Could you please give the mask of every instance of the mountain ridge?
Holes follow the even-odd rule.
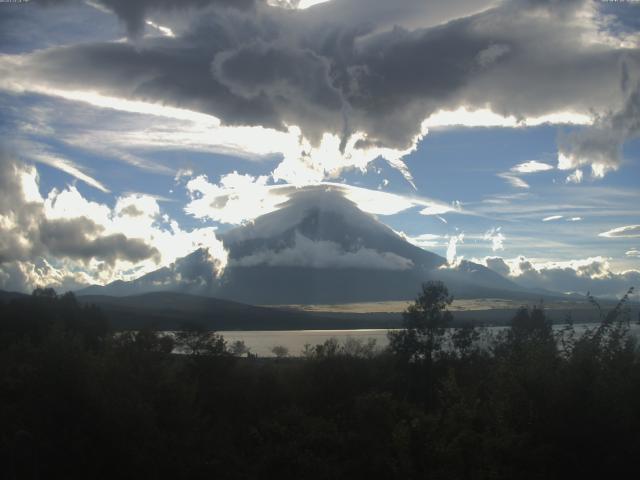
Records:
[[[200,248],[171,264],[127,282],[117,281],[105,286],[91,286],[76,292],[80,295],[96,294],[127,295],[158,291],[172,291],[214,297],[251,304],[343,303],[358,301],[413,299],[423,281],[442,280],[454,295],[461,298],[500,297],[510,298],[531,292],[482,265],[464,261],[453,267],[448,266],[446,259],[412,244],[371,215],[364,212],[337,191],[324,188],[301,191],[294,195],[277,210],[258,217],[251,223],[237,227],[220,235],[228,254],[228,263],[222,276],[217,275],[217,267],[205,249]]]

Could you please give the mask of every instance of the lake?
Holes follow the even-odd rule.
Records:
[[[290,356],[299,356],[304,349],[306,344],[313,346],[320,344],[331,338],[335,338],[342,344],[349,338],[366,342],[371,339],[376,340],[377,347],[382,348],[388,345],[387,329],[362,329],[358,330],[306,330],[284,331],[220,331],[229,345],[238,340],[243,341],[253,354],[257,354],[260,357],[273,357],[272,348],[276,346],[283,346],[287,348]],[[595,326],[597,324],[575,324],[575,329],[579,333],[589,327]],[[633,323],[630,328],[633,335],[640,336],[640,325]],[[488,334],[497,333],[507,327],[487,327]],[[561,329],[566,325],[554,325],[554,329]]]

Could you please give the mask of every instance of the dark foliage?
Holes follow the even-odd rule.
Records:
[[[570,323],[561,331],[553,330],[542,307],[522,308],[504,331],[495,337],[476,327],[449,329],[451,298],[442,284],[426,284],[414,305],[405,312],[405,329],[392,335],[389,350],[377,351],[374,344],[330,341],[306,349],[303,358],[289,358],[285,349],[273,360],[257,359],[240,343],[228,348],[222,336],[188,325],[178,334],[166,337],[148,328],[135,332],[111,332],[97,308],[79,306],[72,294],[59,296],[50,290],[38,290],[29,298],[0,304],[0,472],[4,478],[140,478],[231,479],[268,478],[332,479],[385,478],[483,479],[618,478],[637,468],[640,449],[640,357],[625,310],[626,296],[612,312],[602,312],[602,322],[583,332]]]

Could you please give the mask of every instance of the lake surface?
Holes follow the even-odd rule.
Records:
[[[287,348],[290,356],[299,356],[304,349],[306,344],[313,346],[323,343],[332,338],[336,338],[342,345],[349,337],[366,342],[370,339],[375,339],[378,347],[383,348],[388,344],[387,329],[363,329],[361,330],[308,330],[286,331],[228,331],[220,332],[229,345],[238,340],[244,341],[245,345],[250,349],[251,353],[256,354],[260,357],[273,357],[272,348],[276,346],[283,346]]]
[[[260,357],[275,357],[271,350],[276,346],[282,346],[288,349],[290,356],[299,356],[304,349],[306,344],[313,346],[320,344],[331,338],[335,338],[342,344],[350,338],[366,342],[371,339],[375,339],[377,347],[382,348],[388,346],[387,329],[363,329],[359,330],[307,330],[285,331],[220,331],[229,345],[238,340],[243,341],[253,354],[257,354]],[[596,326],[596,324],[577,324],[573,326],[578,334],[587,328]],[[485,329],[489,335],[498,333],[507,327],[489,327]],[[633,323],[630,327],[631,333],[636,336],[640,336],[640,325]],[[554,329],[561,329],[566,325],[554,325]]]

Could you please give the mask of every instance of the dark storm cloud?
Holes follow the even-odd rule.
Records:
[[[96,87],[104,93],[154,102],[167,103],[219,116],[229,124],[250,124],[276,127],[283,126],[269,100],[263,95],[249,98],[233,94],[228,87],[212,77],[210,62],[202,60],[210,56],[204,47],[193,45],[158,44],[141,47],[126,43],[103,43],[98,44],[52,49],[33,54],[27,69],[56,87],[80,89]]]
[[[95,0],[95,4],[100,5],[113,12],[125,25],[130,36],[136,37],[140,35],[144,29],[145,20],[148,15],[159,12],[169,13],[182,10],[203,8],[210,5],[217,5],[239,9],[245,9],[249,8],[254,4],[255,0]],[[35,0],[35,2],[45,6],[49,6],[68,5],[76,3],[81,3],[80,0]]]
[[[68,219],[45,220],[41,223],[39,231],[42,244],[46,247],[49,253],[56,257],[64,257],[81,260],[86,262],[94,258],[103,260],[110,265],[114,265],[116,260],[120,259],[135,262],[144,260],[148,258],[153,258],[159,261],[159,253],[156,249],[149,246],[139,239],[130,239],[122,234],[113,234],[99,237],[103,229],[90,220],[84,217]]]
[[[130,35],[138,35],[143,30],[145,18],[148,14],[157,11],[168,11],[185,9],[190,8],[201,8],[213,4],[229,7],[244,9],[252,6],[255,0],[97,0],[102,4],[114,12],[125,24]]]
[[[36,185],[31,171],[11,158],[6,152],[0,150],[0,264],[17,261],[34,261],[38,256],[49,255],[59,258],[68,258],[73,260],[88,261],[92,259],[101,260],[112,266],[118,259],[135,262],[150,258],[159,259],[159,253],[156,248],[149,246],[139,239],[131,239],[121,234],[102,235],[104,228],[86,217],[63,219],[50,219],[46,217],[42,201],[29,197],[26,185],[31,181],[32,187]]]
[[[179,259],[167,269],[171,272],[172,280],[178,283],[187,283],[193,285],[212,285],[216,280],[220,272],[219,265],[210,255],[206,249],[197,249],[189,255]]]
[[[345,106],[340,90],[333,85],[330,76],[330,64],[327,59],[308,49],[296,48],[286,45],[269,44],[259,41],[248,45],[244,45],[237,50],[227,51],[218,54],[212,63],[212,74],[236,96],[247,100],[264,99],[274,112],[274,116],[289,124],[304,124],[307,118],[314,117],[316,121],[329,125],[342,123],[342,111]],[[312,139],[319,140],[318,135],[311,135]]]
[[[479,2],[472,13],[452,21],[450,16],[465,15],[456,1],[448,18],[445,12],[435,12],[445,23],[434,25],[419,10],[433,8],[432,4],[410,0],[395,3],[392,10],[386,2],[336,1],[302,12],[270,7],[261,2],[248,9],[228,9],[215,4],[202,9],[179,38],[144,38],[135,43],[88,44],[45,50],[31,56],[12,75],[38,79],[62,88],[89,88],[116,95],[171,104],[213,114],[229,125],[258,125],[282,129],[287,125],[299,125],[304,135],[316,143],[326,131],[346,137],[357,131],[366,132],[367,140],[359,144],[406,148],[421,130],[421,121],[439,109],[489,108],[498,113],[524,119],[560,111],[595,112],[605,115],[612,105],[622,105],[627,95],[620,88],[623,76],[639,77],[639,49],[613,47],[593,41],[599,29],[589,15],[597,15],[591,2],[579,1],[511,1],[478,13]],[[139,18],[150,4],[143,2],[128,11],[122,6],[125,18]],[[175,2],[160,3],[177,9]]]
[[[609,169],[614,168],[622,162],[623,143],[627,140],[640,137],[640,81],[634,89],[630,92],[624,105],[621,109],[615,112],[606,114],[597,119],[592,127],[567,134],[560,138],[560,151],[567,159],[567,167],[578,167],[585,163],[593,165],[597,174],[601,168],[603,173]],[[623,76],[622,89],[627,90],[628,77]]]

